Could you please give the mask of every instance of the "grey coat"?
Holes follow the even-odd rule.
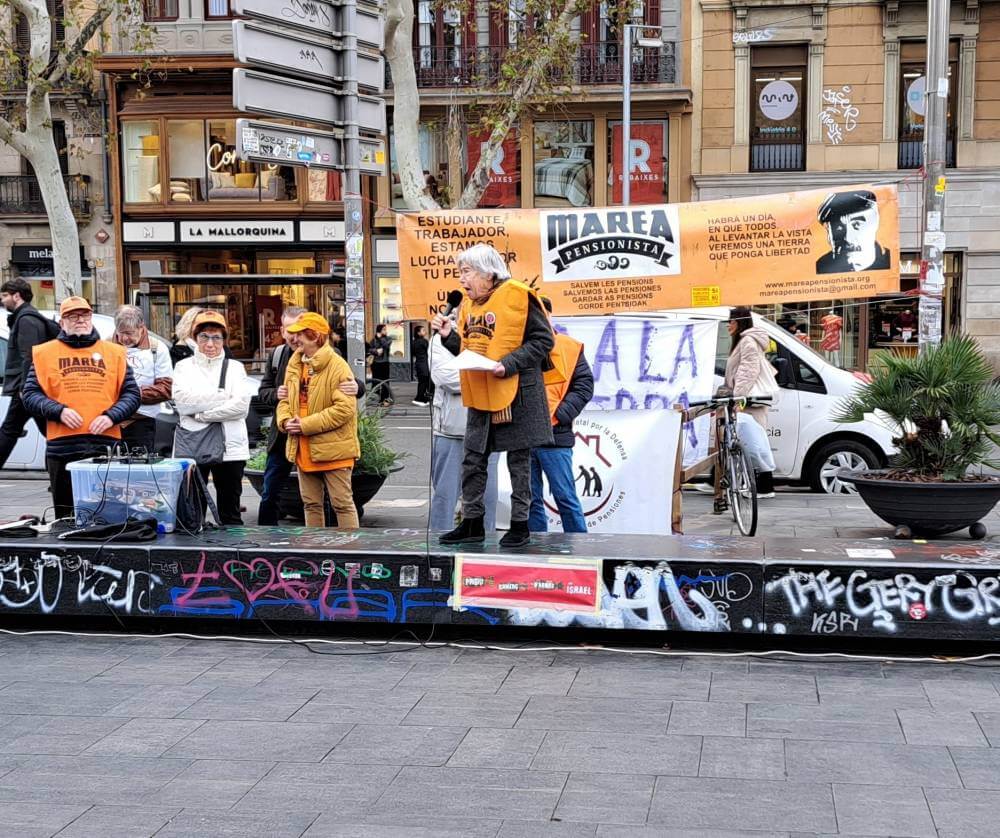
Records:
[[[465,438],[465,448],[478,452],[518,450],[553,445],[554,440],[545,387],[543,381],[543,370],[549,368],[549,355],[555,345],[552,328],[537,298],[531,297],[522,345],[500,360],[509,375],[519,374],[518,391],[511,406],[512,422],[491,426],[491,413],[469,407]],[[460,350],[460,338],[454,330],[442,342],[456,356]]]

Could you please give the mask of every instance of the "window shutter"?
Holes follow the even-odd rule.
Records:
[[[47,0],[47,5],[51,23],[52,31],[52,36],[51,51],[54,52],[61,48],[65,41],[65,15],[64,0]]]
[[[27,57],[30,50],[30,32],[27,19],[22,15],[18,14],[15,29],[15,50],[19,56]]]

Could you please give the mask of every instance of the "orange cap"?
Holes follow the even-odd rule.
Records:
[[[71,312],[84,310],[88,311],[92,311],[92,306],[85,298],[78,296],[70,296],[62,301],[59,312],[61,318]]]
[[[295,322],[285,329],[290,333],[297,333],[308,329],[322,335],[328,335],[330,332],[330,326],[326,319],[320,314],[313,312],[305,312],[299,316]]]
[[[228,333],[227,323],[223,315],[217,311],[213,310],[206,310],[196,316],[192,329],[192,335],[197,336],[198,332],[208,326],[216,326],[222,329],[224,333]]]

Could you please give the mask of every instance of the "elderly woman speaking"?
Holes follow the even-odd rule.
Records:
[[[462,474],[463,516],[460,526],[440,537],[441,544],[467,544],[484,542],[484,500],[489,454],[494,451],[506,451],[512,488],[511,529],[500,541],[502,547],[519,547],[529,543],[528,519],[531,499],[530,478],[530,449],[553,444],[553,434],[542,373],[554,344],[552,329],[539,299],[527,285],[511,279],[509,269],[500,254],[490,245],[478,244],[463,252],[457,259],[460,283],[467,294],[458,314],[457,334],[450,319],[438,314],[431,325],[440,334],[445,347],[454,355],[467,348],[497,362],[491,371],[465,370],[461,372],[462,397],[468,413]]]

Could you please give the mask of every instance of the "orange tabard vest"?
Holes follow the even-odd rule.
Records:
[[[76,411],[84,419],[80,429],[73,430],[58,422],[47,422],[47,440],[89,433],[90,423],[118,401],[127,368],[125,347],[101,340],[89,347],[73,348],[58,340],[53,340],[33,347],[33,361],[37,379],[46,396]],[[115,438],[121,438],[120,426],[114,425],[103,434]]]
[[[484,304],[479,305],[466,298],[459,311],[458,328],[463,350],[468,349],[497,361],[522,345],[529,307],[529,298],[533,293],[527,285],[514,280],[507,280],[496,289]],[[477,371],[460,371],[463,402],[465,406],[492,413],[503,411],[511,405],[517,392],[520,377],[516,374],[497,379],[491,372]]]
[[[544,373],[544,381],[550,414],[553,426],[558,424],[555,415],[556,411],[569,389],[574,372],[584,345],[564,333],[554,333],[555,344],[549,358],[554,367]]]

